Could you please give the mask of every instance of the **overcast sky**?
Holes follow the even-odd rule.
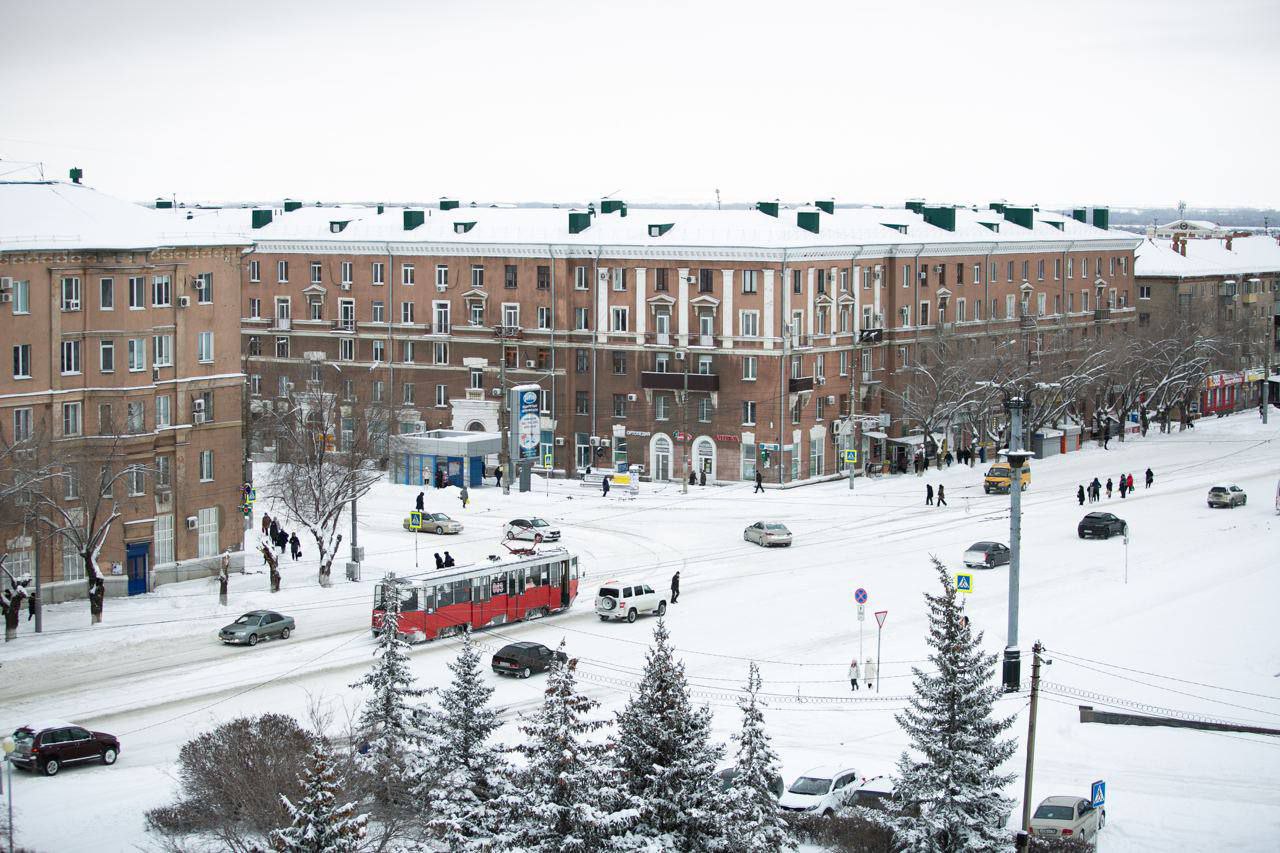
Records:
[[[736,201],[776,198],[899,203],[908,197],[967,202],[1001,198],[1052,205],[1077,203],[1275,206],[1280,203],[1280,49],[1280,3],[1275,0],[1166,0],[1162,2],[886,0],[882,2],[514,0],[252,0],[0,0],[0,159],[42,161],[50,177],[80,165],[90,185],[133,199],[175,195],[180,199],[424,200],[439,196],[510,201],[590,199],[611,193],[632,201]]]

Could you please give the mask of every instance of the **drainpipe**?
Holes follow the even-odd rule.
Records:
[[[555,330],[557,312],[555,263],[554,248],[553,244],[548,244],[548,252],[550,271],[551,276],[550,281],[551,292],[550,297],[550,321],[551,325],[549,339],[551,393],[550,398],[550,416],[552,420],[556,421],[556,363]],[[554,441],[556,430],[552,429],[552,464],[548,467],[546,475],[549,481],[554,470],[555,460]]]
[[[592,342],[591,399],[591,436],[597,436],[597,401],[598,345],[598,327],[601,322],[601,318],[597,317],[597,329],[592,330],[591,338]],[[594,305],[588,316],[598,307],[598,297],[595,289],[598,285],[598,263],[602,248],[598,244],[593,261],[592,289],[588,292]],[[593,449],[590,465],[595,465],[594,453]]]
[[[394,418],[390,417],[394,410],[395,389],[394,382],[394,363],[395,359],[393,329],[395,300],[394,299],[394,262],[391,244],[389,240],[385,245],[387,257],[386,285],[388,289],[386,321],[387,325],[387,346],[385,355],[387,360],[388,380],[388,386],[387,391],[389,398],[386,403],[389,416],[387,420],[387,442],[389,451]],[[392,468],[394,477],[394,460],[392,460]]]
[[[778,465],[778,481],[780,486],[785,483],[784,463],[785,459],[785,445],[786,413],[789,396],[789,358],[787,353],[789,318],[785,316],[781,306],[783,300],[779,300],[780,329],[782,333],[782,345],[780,361],[779,427],[779,448],[777,453]],[[780,266],[781,287],[785,289],[792,285],[786,279],[786,269],[787,251],[783,248]],[[785,296],[785,291],[779,295]],[[757,465],[759,460],[757,451]]]

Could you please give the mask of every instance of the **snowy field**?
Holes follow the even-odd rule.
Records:
[[[1057,794],[1087,795],[1092,780],[1107,781],[1107,819],[1099,850],[1274,850],[1280,825],[1280,737],[1080,724],[1076,706],[1165,709],[1280,728],[1280,639],[1275,613],[1280,596],[1280,521],[1273,506],[1280,466],[1280,426],[1249,413],[1200,423],[1192,432],[1138,439],[1038,462],[1024,499],[1021,645],[1025,653],[1037,638],[1050,650],[1044,681],[1061,686],[1041,700],[1034,799]],[[610,712],[620,708],[636,680],[654,622],[600,623],[591,610],[596,586],[609,578],[642,579],[665,591],[674,570],[682,574],[682,594],[667,620],[699,700],[712,705],[722,742],[740,721],[732,700],[751,660],[759,661],[770,702],[766,717],[788,781],[815,764],[849,762],[867,776],[888,772],[906,743],[893,718],[925,653],[923,593],[936,583],[927,558],[934,553],[956,571],[970,542],[1008,539],[1008,497],[983,495],[980,466],[925,475],[834,483],[753,495],[750,484],[713,488],[644,485],[635,500],[561,481],[505,497],[495,488],[472,489],[472,506],[463,512],[453,489],[429,509],[446,511],[467,525],[460,537],[420,536],[421,565],[446,546],[462,564],[499,552],[500,527],[512,517],[537,513],[559,524],[587,574],[571,612],[534,623],[504,626],[478,635],[490,652],[511,638],[568,644],[587,688]],[[232,577],[230,607],[221,608],[211,579],[168,586],[156,594],[107,602],[104,624],[90,629],[84,602],[48,608],[43,638],[24,622],[19,640],[0,649],[6,692],[0,722],[8,730],[33,720],[64,718],[122,737],[119,764],[70,767],[53,779],[14,774],[18,843],[38,851],[111,851],[151,848],[142,813],[174,797],[173,762],[183,741],[223,720],[269,710],[304,716],[309,700],[328,704],[341,721],[360,701],[349,687],[370,663],[374,644],[368,630],[373,584],[385,571],[414,572],[414,537],[400,527],[418,489],[381,484],[360,506],[360,540],[367,553],[362,582],[347,583],[338,564],[330,590],[314,584],[314,562],[285,562],[283,591],[270,595],[265,572]],[[1131,524],[1127,583],[1123,540],[1079,541],[1076,485],[1132,472],[1137,494],[1102,503]],[[1008,568],[977,572],[966,608],[993,652],[1004,647]],[[277,609],[298,620],[293,638],[252,648],[222,647],[215,631],[244,610]],[[850,658],[875,656],[875,610],[885,610],[880,693],[851,695],[845,675]],[[741,528],[760,519],[784,521],[796,534],[793,548],[769,551],[742,542]],[[416,646],[413,663],[424,684],[443,683],[454,642]],[[497,683],[496,701],[513,715],[539,701],[541,679]],[[1237,481],[1251,496],[1245,508],[1210,511],[1204,499],[1210,484]],[[998,702],[1025,746],[1026,694]],[[945,484],[950,507],[924,507],[925,482]],[[861,638],[852,593],[861,585],[871,594]],[[1018,751],[1012,796],[1021,799],[1024,752]],[[1154,489],[1140,487],[1148,465],[1156,472]]]

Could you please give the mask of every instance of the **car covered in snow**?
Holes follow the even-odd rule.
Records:
[[[566,662],[568,658],[564,652],[551,650],[543,644],[532,642],[516,642],[504,646],[493,655],[490,668],[497,674],[523,678],[528,678],[534,673],[547,671],[555,661]]]
[[[895,787],[892,779],[886,775],[878,775],[860,781],[853,791],[847,805],[878,810],[884,810],[888,801],[893,797]]]
[[[595,602],[595,611],[602,621],[626,619],[629,623],[634,623],[638,615],[647,613],[659,616],[665,615],[667,608],[667,602],[664,597],[654,591],[648,584],[610,580],[599,588]]]
[[[288,639],[295,626],[294,619],[272,611],[256,610],[242,615],[234,622],[222,628],[219,633],[219,639],[226,644],[238,644],[256,646],[260,640],[273,638]]]
[[[1124,535],[1126,527],[1126,522],[1113,514],[1106,512],[1090,512],[1078,523],[1078,537],[1083,538],[1099,538],[1108,539],[1114,535]]]
[[[1212,486],[1208,491],[1207,501],[1209,508],[1232,508],[1246,505],[1247,497],[1245,491],[1235,484],[1225,484]]]
[[[108,766],[116,762],[120,749],[120,742],[114,735],[93,731],[67,722],[47,722],[19,727],[13,734],[14,749],[9,758],[18,767],[51,776],[56,775],[63,766],[97,760]]]
[[[718,771],[716,775],[722,791],[727,791],[733,788],[738,774],[737,768],[729,767]],[[786,790],[781,776],[772,773],[768,779],[769,790],[776,799],[781,797]]]
[[[850,802],[860,779],[856,769],[846,766],[820,766],[812,769],[797,778],[779,800],[779,808],[788,812],[806,812],[826,816],[832,815]]]
[[[419,532],[430,533],[439,535],[458,534],[463,530],[463,524],[442,512],[422,512]],[[406,530],[412,530],[412,516],[404,518],[401,526]]]
[[[547,542],[560,541],[561,533],[558,527],[539,517],[513,519],[504,527],[504,534],[506,539],[527,540],[533,541],[540,536],[542,541]]]
[[[771,522],[759,521],[745,528],[743,535],[744,541],[752,542],[764,547],[780,546],[789,547],[792,543],[792,533],[785,525],[778,522]]]
[[[1093,841],[1105,823],[1105,808],[1093,806],[1088,799],[1068,796],[1052,796],[1043,800],[1032,815],[1029,824],[1030,834],[1036,838],[1053,839],[1079,839],[1085,841]]]
[[[999,542],[987,541],[982,541],[973,544],[964,552],[963,559],[965,566],[972,568],[991,568],[1010,563],[1011,553],[1009,547]]]

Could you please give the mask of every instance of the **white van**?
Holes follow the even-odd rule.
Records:
[[[625,619],[630,623],[635,622],[637,615],[646,613],[663,616],[667,609],[667,601],[647,584],[636,582],[624,582],[613,580],[604,583],[600,588],[595,599],[595,611],[602,621]]]

